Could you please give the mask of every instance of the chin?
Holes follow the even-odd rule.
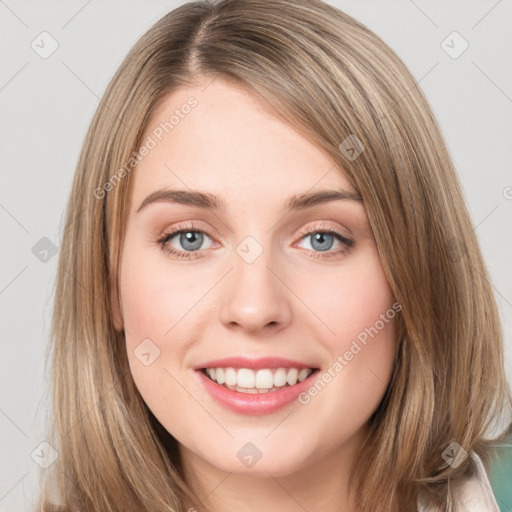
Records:
[[[286,476],[295,472],[299,467],[305,463],[305,452],[304,447],[293,443],[298,451],[285,451],[281,448],[272,446],[268,441],[259,443],[257,441],[254,443],[249,442],[243,443],[236,443],[238,447],[233,450],[233,457],[226,457],[226,451],[213,459],[209,459],[209,463],[221,470],[243,476],[250,475],[256,477],[263,477],[268,478],[269,473],[273,476]]]

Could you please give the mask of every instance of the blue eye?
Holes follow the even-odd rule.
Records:
[[[196,252],[201,248],[206,237],[211,240],[205,231],[196,228],[192,226],[189,228],[172,230],[171,232],[164,234],[162,238],[157,241],[165,251],[180,258],[190,258],[194,257],[193,253]],[[177,249],[168,243],[175,238],[177,239],[179,244],[184,250]]]
[[[307,249],[313,251],[313,258],[328,258],[344,254],[348,249],[354,245],[354,240],[348,239],[340,233],[330,228],[326,229],[319,229],[317,226],[303,231],[300,233],[302,236],[301,240],[310,240],[310,245],[312,249]],[[332,246],[336,241],[341,245],[341,249],[331,251]]]

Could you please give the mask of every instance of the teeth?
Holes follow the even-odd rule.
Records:
[[[271,369],[263,369],[257,371],[255,377],[255,387],[259,389],[270,389],[274,386],[273,375]],[[254,374],[254,371],[250,370],[253,374]]]
[[[215,377],[215,376],[209,375],[213,378],[211,379],[217,381],[217,383],[222,384],[225,382],[225,376],[224,369],[220,368],[216,368],[218,369],[213,369],[213,373],[214,371],[216,373],[216,380]]]
[[[255,370],[244,368],[237,369],[230,367],[228,368],[209,368],[204,371],[212,380],[233,390],[249,393],[259,393],[271,391],[287,386],[292,386],[306,379],[314,370],[310,368],[297,369],[297,368],[281,368]]]
[[[229,386],[230,385],[232,386],[237,384],[237,373],[234,368],[226,368],[225,373],[225,384]]]
[[[238,370],[238,372],[233,371],[235,374],[236,385],[243,388],[250,389],[255,387],[255,376],[254,372],[248,369],[243,368]]]
[[[309,376],[311,372],[309,369],[304,368],[300,370],[298,374],[298,378],[299,382],[300,382],[304,380]]]
[[[290,385],[292,385],[296,383],[298,378],[299,370],[295,368],[291,368],[288,370],[287,377],[287,383]]]

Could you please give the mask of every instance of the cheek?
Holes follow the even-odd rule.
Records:
[[[198,413],[197,404],[183,386],[187,387],[186,378],[186,369],[190,351],[197,341],[199,327],[214,307],[211,296],[206,293],[215,283],[218,278],[210,271],[202,269],[183,271],[188,262],[170,264],[164,252],[157,248],[149,250],[139,241],[134,241],[127,235],[120,277],[120,293],[122,300],[122,313],[125,330],[126,346],[131,373],[136,386],[144,400],[156,417],[169,419],[170,404],[177,410]],[[173,433],[177,432],[184,423],[180,420],[173,427]]]
[[[126,345],[131,372],[136,385],[147,404],[152,410],[158,402],[176,403],[180,398],[176,382],[171,377],[186,351],[180,340],[186,341],[186,337],[175,335],[184,325],[180,324],[175,327],[180,318],[184,316],[188,308],[187,289],[164,266],[164,258],[148,254],[133,247],[127,250],[123,259],[120,283],[122,302],[122,312],[125,329]]]
[[[325,286],[306,287],[302,288],[302,297],[307,297],[308,305],[319,317],[322,334],[319,338],[330,357],[324,370],[303,397],[302,403],[311,405],[320,418],[325,414],[325,423],[342,421],[348,431],[356,428],[371,415],[381,401],[392,374],[397,340],[397,312],[400,308],[396,302],[386,278],[376,251],[368,252],[325,279]],[[323,408],[324,402],[336,405],[330,412]],[[346,411],[352,411],[349,419]]]
[[[180,272],[179,268],[171,271],[163,253],[156,249],[153,251],[135,250],[123,259],[122,275],[120,285],[121,291],[123,315],[126,333],[131,333],[131,341],[136,342],[136,338],[144,337],[165,340],[171,338],[170,332],[178,320],[186,314],[196,295],[185,277],[185,273]]]
[[[157,418],[164,424],[166,429],[178,438],[186,436],[186,428],[193,420],[193,414],[198,414],[197,405],[190,394],[184,391],[181,366],[186,357],[191,338],[190,333],[190,315],[184,316],[195,302],[193,293],[181,282],[177,273],[171,274],[163,268],[161,262],[144,260],[134,253],[132,258],[125,261],[124,272],[125,280],[121,282],[126,343],[131,376],[145,403]],[[172,411],[184,411],[184,415],[176,416]],[[140,261],[147,262],[141,266]]]
[[[392,319],[381,330],[369,328],[361,331],[364,335],[347,340],[340,340],[336,347],[332,346],[332,357],[331,362],[311,385],[299,398],[299,402],[304,405],[305,414],[315,418],[315,422],[322,426],[321,436],[334,442],[341,439],[347,439],[364,426],[381,402],[391,379],[394,366],[396,342],[396,319]],[[327,442],[326,449],[331,446]]]
[[[298,294],[314,315],[311,315],[323,333],[321,337],[331,353],[342,353],[350,347],[351,342],[359,337],[363,341],[369,330],[374,333],[373,327],[382,332],[383,336],[393,338],[394,330],[391,320],[397,315],[392,306],[396,302],[383,270],[377,252],[368,250],[344,264],[334,271],[315,280],[308,278],[301,279],[300,288]]]

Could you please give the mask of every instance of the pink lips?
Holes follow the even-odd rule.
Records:
[[[231,390],[209,379],[201,370],[207,368],[227,367],[256,369],[267,368],[314,368],[314,366],[283,358],[269,358],[249,359],[241,357],[233,357],[203,363],[194,367],[201,383],[216,402],[237,413],[249,415],[261,415],[273,413],[292,402],[311,385],[318,372],[314,371],[309,377],[293,386],[287,386],[277,391],[258,394],[244,393]]]

